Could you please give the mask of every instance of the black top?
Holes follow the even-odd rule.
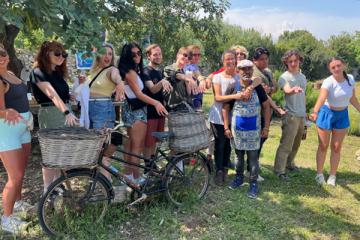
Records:
[[[151,81],[154,85],[156,84],[163,79],[163,76],[162,71],[158,70],[155,69],[150,66],[146,66],[144,69],[144,73],[142,79],[145,83],[147,81]],[[147,109],[147,119],[156,119],[163,118],[157,112],[154,106],[148,104]],[[162,95],[162,90],[154,94],[148,89],[147,89],[145,93],[150,97],[156,100],[157,100],[163,104],[164,102],[163,93]]]
[[[9,85],[9,88],[4,97],[5,101],[5,107],[7,108],[11,108],[15,110],[20,113],[25,113],[29,111],[29,103],[27,97],[27,87],[24,83],[16,84],[10,83],[10,82],[0,76],[0,80],[1,80]]]
[[[47,74],[39,69],[40,68],[35,68],[33,71],[33,75],[31,72],[30,78],[33,94],[36,100],[39,104],[48,103],[52,103],[52,100],[50,99],[41,91],[37,85],[37,83],[42,82],[49,82],[54,89],[57,93],[64,103],[68,103],[70,98],[69,93],[69,87],[68,85],[62,76],[57,71],[53,71],[51,75]]]
[[[263,87],[261,86],[263,85],[257,85],[259,86],[255,87],[255,90],[258,96],[260,104],[261,104],[267,101],[268,99],[267,95]],[[230,104],[230,109],[232,109],[236,100],[232,100],[226,103]],[[236,91],[235,89],[232,89],[230,94],[234,93],[235,95]]]
[[[164,75],[165,79],[169,81],[171,84],[173,88],[172,92],[169,94],[165,94],[165,98],[167,102],[167,107],[169,110],[176,109],[182,106],[183,104],[184,106],[183,101],[185,101],[190,105],[192,106],[192,102],[191,95],[188,94],[186,89],[186,85],[185,81],[176,78],[176,74],[185,74],[183,69],[181,69],[177,68],[175,63],[173,64],[168,66],[164,68]]]

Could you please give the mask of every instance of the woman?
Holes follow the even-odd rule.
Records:
[[[53,128],[62,127],[66,125],[72,126],[76,124],[77,119],[70,110],[69,99],[70,101],[69,87],[65,79],[68,77],[68,73],[66,59],[68,55],[61,43],[54,41],[44,41],[35,59],[34,68],[31,74],[31,83],[33,94],[36,100],[41,106],[38,114],[39,128]],[[60,170],[43,167],[44,193],[50,184],[60,176]]]
[[[227,173],[227,168],[229,163],[231,150],[230,144],[230,140],[225,137],[225,133],[224,124],[221,112],[223,103],[231,100],[243,98],[245,93],[249,95],[247,97],[251,96],[246,92],[238,93],[229,95],[225,95],[226,91],[231,88],[233,89],[236,81],[239,81],[239,75],[236,74],[236,54],[233,50],[228,50],[223,53],[222,58],[223,65],[224,71],[214,76],[213,81],[214,98],[215,100],[214,104],[211,107],[209,113],[209,120],[215,139],[215,143],[214,156],[216,168],[216,174],[215,181],[218,185],[222,185],[226,181]]]
[[[2,198],[3,214],[1,218],[1,222],[2,230],[16,234],[26,227],[27,223],[19,220],[12,214],[19,210],[30,207],[31,206],[21,200],[21,192],[25,169],[28,161],[31,149],[31,136],[26,124],[30,119],[29,105],[27,97],[27,86],[11,72],[7,70],[9,61],[9,57],[4,47],[0,44],[0,133],[0,158],[7,173],[8,178],[2,194]]]
[[[105,53],[96,57],[90,72],[90,79],[89,86],[90,90],[89,109],[90,128],[99,129],[106,127],[109,128],[113,128],[115,121],[115,108],[112,102],[111,97],[115,90],[115,100],[118,101],[123,100],[124,96],[124,85],[119,73],[119,71],[114,65],[114,60],[115,56],[112,44],[107,43],[102,46],[105,48]],[[116,151],[116,145],[121,145],[121,137],[117,138],[113,136],[112,139],[112,143],[106,150],[104,154],[105,156],[103,160],[104,165],[108,166],[110,165],[110,161],[109,157]],[[106,171],[101,172],[111,180],[111,174]]]
[[[340,153],[343,141],[347,133],[350,123],[348,113],[348,107],[351,103],[359,113],[360,111],[360,105],[355,94],[355,82],[352,76],[346,74],[345,70],[346,64],[341,58],[335,57],[332,57],[328,63],[328,67],[332,75],[324,80],[323,84],[322,84],[319,96],[310,117],[311,120],[316,121],[319,143],[316,157],[317,163],[317,174],[315,178],[316,182],[321,185],[325,183],[325,179],[323,174],[323,170],[327,149],[330,143],[331,148],[330,163],[330,174],[327,180],[327,184],[335,186],[336,182],[336,174],[340,159]]]
[[[249,99],[243,99],[224,104],[223,109],[224,128],[226,137],[233,139],[233,144],[237,157],[236,176],[229,186],[230,189],[235,189],[242,186],[244,181],[244,156],[247,155],[247,159],[250,176],[249,177],[250,187],[249,185],[248,196],[251,198],[257,198],[258,186],[257,182],[259,169],[258,156],[258,150],[260,147],[260,137],[267,137],[269,132],[270,118],[270,104],[266,93],[261,85],[258,85],[252,93]],[[253,63],[248,60],[241,60],[238,65],[239,73],[241,77],[241,80],[236,82],[235,85],[234,93],[240,92],[250,86],[255,79],[253,77]],[[265,127],[261,130],[261,110],[263,110],[265,119]],[[232,112],[231,126],[230,127],[229,120],[230,105],[233,105],[231,113]]]
[[[128,43],[123,46],[118,67],[122,78],[125,82],[125,94],[127,99],[124,105],[122,119],[127,128],[127,132],[129,139],[125,146],[125,151],[130,152],[134,154],[141,155],[143,152],[147,126],[147,111],[146,104],[153,105],[159,115],[164,116],[168,114],[165,108],[160,102],[149,97],[144,92],[144,84],[140,77],[143,75],[143,65],[142,52],[137,43]],[[128,165],[125,169],[125,173],[127,178],[137,184],[141,184],[143,180],[140,176],[139,168],[133,168]],[[126,160],[133,163],[139,164],[139,158],[127,155]]]

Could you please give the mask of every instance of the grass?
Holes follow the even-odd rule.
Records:
[[[138,207],[136,211],[128,211],[120,204],[111,205],[102,223],[77,232],[76,236],[70,237],[76,239],[240,239],[352,239],[356,240],[360,238],[360,161],[356,160],[355,153],[360,147],[360,138],[355,136],[346,136],[344,144],[338,173],[337,187],[326,186],[322,187],[315,184],[315,156],[318,142],[315,127],[310,127],[307,139],[303,141],[296,158],[296,163],[301,169],[301,173],[292,176],[290,181],[285,183],[278,180],[272,172],[275,153],[280,139],[281,131],[279,123],[275,121],[271,127],[270,137],[266,143],[261,157],[262,175],[266,180],[260,184],[260,194],[258,200],[253,200],[246,197],[247,185],[238,190],[211,186],[204,201],[179,209],[175,208],[160,197]],[[35,219],[26,237],[45,238],[42,234]],[[206,94],[205,105],[207,109],[211,101],[211,94]],[[329,158],[325,165],[325,174],[329,169]],[[358,112],[354,116],[359,117]]]

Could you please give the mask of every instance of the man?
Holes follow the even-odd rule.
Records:
[[[143,80],[147,89],[146,94],[152,98],[159,101],[163,104],[164,102],[163,91],[168,92],[172,90],[171,84],[167,80],[163,79],[162,69],[159,67],[162,62],[162,51],[158,44],[150,44],[146,49],[146,55],[149,63],[144,69]],[[152,136],[152,132],[164,131],[165,117],[159,115],[156,110],[154,106],[148,105],[147,108],[147,131],[145,141],[144,157],[149,158],[154,154],[155,150],[156,143],[156,139]]]
[[[300,171],[295,164],[295,157],[301,142],[304,128],[306,113],[306,101],[305,97],[306,83],[306,78],[300,71],[300,64],[303,59],[298,52],[294,50],[291,50],[286,52],[282,58],[282,60],[287,69],[279,78],[279,87],[285,92],[285,109],[287,110],[287,114],[282,118],[282,134],[279,146],[277,150],[275,159],[274,170],[279,179],[287,181],[289,178],[286,172],[286,170],[291,173]]]

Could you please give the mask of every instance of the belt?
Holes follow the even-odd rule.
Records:
[[[91,98],[93,99],[89,99],[89,101],[111,101],[111,98]]]
[[[52,102],[48,102],[46,103],[41,103],[40,106],[43,107],[54,106],[56,105]],[[70,102],[66,101],[63,103],[67,104]]]

